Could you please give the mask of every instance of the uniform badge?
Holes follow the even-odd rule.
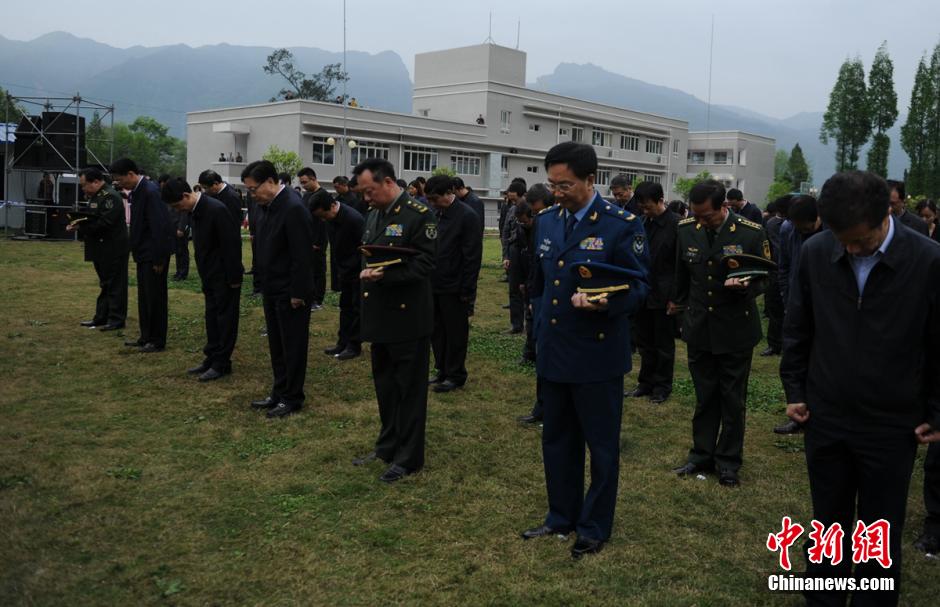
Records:
[[[384,235],[386,236],[395,237],[403,236],[403,224],[391,224],[386,227]]]
[[[589,279],[593,276],[592,275],[591,271],[586,266],[582,265],[578,269],[580,276],[585,279]]]
[[[729,229],[729,231],[733,233],[734,232],[736,231],[736,224],[732,223]]]
[[[728,259],[727,264],[728,268],[734,270],[734,269],[738,269],[740,267],[740,263],[735,259]]]
[[[547,252],[551,250],[551,240],[547,238],[545,238],[541,244],[539,246],[539,250],[544,251],[542,252]]]
[[[642,234],[636,234],[634,238],[632,246],[633,252],[637,255],[643,254],[645,247],[645,236]]]
[[[763,241],[763,256],[767,259],[771,259],[772,257],[771,252],[770,245],[768,240],[764,240],[766,241]]]
[[[726,245],[722,247],[723,251],[723,255],[726,256],[744,254],[742,245]]]
[[[697,247],[689,246],[687,250],[688,250],[689,253],[698,253],[699,251],[699,249]]]
[[[433,240],[437,239],[437,225],[430,223],[425,226],[425,234],[428,239]]]
[[[93,202],[89,204],[89,208],[94,209],[96,209],[98,205],[98,203],[97,202]]]
[[[599,237],[588,237],[580,242],[579,248],[583,250],[596,251],[601,251],[604,249],[604,245],[603,238]]]

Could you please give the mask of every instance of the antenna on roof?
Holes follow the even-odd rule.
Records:
[[[517,22],[517,36],[516,45],[515,47],[518,51],[520,39],[521,25],[521,20],[520,18]]]
[[[492,11],[490,11],[489,16],[489,26],[488,35],[483,44],[493,44],[495,43],[492,37]]]

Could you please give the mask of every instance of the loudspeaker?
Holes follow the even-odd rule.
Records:
[[[43,132],[52,145],[44,147],[43,168],[49,170],[60,171],[83,168],[87,163],[87,151],[85,145],[85,118],[62,112],[42,112]],[[76,143],[78,147],[78,156],[76,159]]]
[[[76,183],[65,182],[60,179],[58,186],[58,204],[64,206],[68,206],[70,207],[75,204],[76,200],[77,188],[78,187]]]
[[[15,139],[13,153],[13,167],[21,169],[43,169],[45,150],[37,127],[41,128],[42,120],[41,116],[23,116],[14,132]]]
[[[45,237],[47,233],[46,229],[47,223],[47,214],[45,209],[33,210],[28,208],[25,212],[25,217],[24,234],[28,236],[38,236]]]
[[[73,238],[71,234],[67,232],[66,227],[69,222],[66,208],[52,208],[47,210],[46,234],[48,238],[67,240],[71,240]]]

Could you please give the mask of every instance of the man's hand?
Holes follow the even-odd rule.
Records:
[[[503,269],[508,271],[508,270],[510,266],[510,260],[508,259],[504,259],[502,263]]]
[[[602,298],[595,303],[588,301],[588,294],[584,293],[574,293],[571,299],[572,304],[574,308],[578,309],[594,311],[603,311],[607,309],[608,305],[608,301],[606,297]]]
[[[306,302],[302,299],[298,298],[290,298],[290,304],[292,308],[297,309],[301,308],[306,306]]]
[[[666,314],[670,316],[674,315],[680,312],[680,307],[673,302],[668,300],[666,310]]]
[[[162,264],[158,265],[156,264],[152,266],[154,272],[159,275],[163,273],[165,268],[166,267]]]
[[[71,223],[66,225],[66,231],[69,232],[73,232],[77,230],[77,225]]]
[[[521,283],[519,286],[519,290],[522,295],[525,296],[526,292],[526,287],[525,283]]]
[[[806,423],[810,416],[810,413],[807,407],[806,403],[790,403],[787,405],[786,414],[790,419],[800,424]]]
[[[746,289],[751,279],[747,277],[743,278],[738,278],[736,277],[727,279],[724,283],[724,287],[730,289],[737,290],[741,290]]]
[[[181,230],[177,230],[176,232],[177,238],[181,238],[184,236],[184,232]]]
[[[914,433],[919,444],[926,444],[936,442],[940,442],[940,431],[936,430],[928,423],[923,423],[915,428]]]
[[[382,279],[384,276],[384,268],[381,267],[377,268],[367,268],[361,271],[360,276],[360,280],[368,282],[375,282]]]

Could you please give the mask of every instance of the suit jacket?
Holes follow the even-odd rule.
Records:
[[[322,186],[314,192],[306,192],[303,196],[303,201],[311,216],[313,231],[313,244],[319,254],[325,255],[328,243],[328,230],[326,224],[317,217],[313,215],[313,202],[324,198],[328,198],[330,203],[334,202],[332,197]]]
[[[336,216],[329,224],[329,238],[332,255],[331,259],[335,264],[336,277],[338,286],[343,290],[342,285],[358,282],[358,278],[361,267],[360,255],[358,248],[362,242],[365,220],[355,209],[343,203],[339,203],[339,210]]]
[[[905,209],[901,215],[896,217],[900,223],[908,228],[925,236],[928,236],[929,230],[926,222],[915,214]]]
[[[477,215],[471,208],[455,198],[454,202],[446,209],[434,211],[437,217],[437,232],[436,263],[431,275],[432,289],[435,294],[458,294],[464,301],[471,301],[475,295],[481,263],[482,243],[479,232]]]
[[[244,270],[241,261],[241,238],[229,209],[221,202],[202,193],[196,205],[191,213],[196,263],[204,288],[221,284],[228,285],[241,284]]]
[[[338,201],[350,207],[358,212],[364,219],[369,210],[368,204],[360,197],[355,193],[350,190],[342,195],[335,195],[334,198]]]
[[[168,205],[162,201],[158,187],[155,183],[146,178],[142,178],[135,189],[129,195],[131,206],[130,231],[130,245],[134,261],[139,264],[150,263],[157,265],[166,264],[175,248],[175,228],[171,219]]]
[[[667,303],[673,295],[675,282],[677,229],[679,217],[669,211],[665,211],[655,218],[645,218],[643,224],[649,245],[650,258],[649,291],[645,305],[646,309],[665,309]]]
[[[485,229],[485,209],[483,201],[472,191],[468,191],[467,197],[459,200],[471,208],[478,215],[480,233],[482,235]]]
[[[225,183],[222,188],[213,198],[223,203],[234,220],[239,232],[244,218],[244,213],[242,209],[242,201],[240,196],[231,185]]]
[[[759,225],[763,225],[763,216],[761,210],[755,205],[746,200],[745,204],[740,211],[733,211],[737,214]]]
[[[255,267],[259,269],[262,277],[262,291],[264,296],[276,298],[290,297],[310,301],[314,283],[313,262],[313,234],[311,218],[298,193],[289,187],[284,187],[268,205],[256,235],[256,255]]]

